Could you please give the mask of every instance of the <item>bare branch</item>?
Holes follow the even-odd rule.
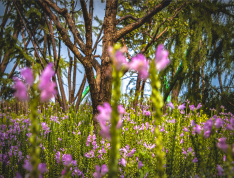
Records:
[[[83,53],[85,52],[85,45],[80,35],[80,34],[75,26],[75,21],[74,23],[69,13],[68,14],[68,10],[65,8],[62,9],[57,6],[56,4],[49,0],[45,0],[42,2],[47,4],[45,5],[48,5],[65,18],[69,28],[73,35],[76,42],[80,47]]]

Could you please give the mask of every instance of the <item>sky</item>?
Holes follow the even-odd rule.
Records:
[[[101,3],[101,0],[95,0],[94,3],[94,18],[96,15],[99,19],[103,20],[104,19],[105,11],[105,3]],[[76,88],[75,94],[77,93],[80,85],[82,81],[84,74],[84,69],[82,65],[80,64],[78,64],[77,68],[78,66],[79,71],[77,71],[76,84],[77,87]],[[67,48],[62,42],[61,51],[61,56],[67,60],[65,61],[68,61],[68,57]],[[130,79],[126,79],[122,81],[122,93],[126,93],[126,86],[128,83]],[[68,83],[66,78],[64,77],[63,76],[64,86],[65,90],[67,98],[68,98]],[[4,13],[5,8],[0,1],[0,15],[1,17]],[[98,45],[96,54],[99,55],[103,54],[102,53],[102,47],[99,46]],[[214,80],[213,78],[212,85],[215,86],[219,86],[218,80],[216,77]],[[7,67],[6,72],[10,72],[14,64],[12,63],[10,63]],[[150,94],[150,87],[146,86],[147,87],[145,90],[145,94],[148,95]],[[180,96],[187,92],[186,88],[185,87],[180,93]],[[79,10],[80,9],[80,5],[78,1],[76,8],[75,9],[75,10]],[[93,46],[96,41],[96,36],[93,35]],[[93,22],[93,26],[97,26],[98,24],[94,19]],[[72,42],[73,40],[73,38],[71,33],[70,32],[71,40]],[[83,21],[83,20],[82,16],[79,20],[79,21]],[[88,83],[86,80],[86,84],[85,87],[89,86],[88,85]],[[96,58],[99,62],[100,64],[100,59],[98,58]],[[31,42],[29,46],[30,47],[32,47]],[[71,55],[73,58],[73,54],[71,51]],[[223,79],[224,77],[224,73],[222,77]],[[101,45],[101,41],[99,44]],[[79,72],[80,70],[81,72],[81,73]],[[1,19],[0,21],[1,23]]]

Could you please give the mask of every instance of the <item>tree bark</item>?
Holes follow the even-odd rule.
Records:
[[[8,51],[4,56],[1,64],[0,65],[0,76],[1,76],[3,75],[8,64],[10,59],[10,55],[12,51],[12,50]],[[19,34],[21,25],[19,21],[19,19],[18,15],[17,18],[18,20],[16,21],[15,30],[14,28],[13,38],[17,39]]]
[[[74,99],[75,90],[76,86],[76,77],[77,63],[77,59],[74,54],[74,62],[73,77],[73,83],[71,93],[71,101],[75,100]],[[74,25],[75,23],[75,16],[74,9],[75,11],[74,6],[74,0],[72,0],[72,18]],[[75,39],[74,41],[75,46],[76,44]]]
[[[71,102],[72,96],[71,93],[71,89],[72,91],[71,86],[71,76],[72,66],[73,62],[72,57],[71,58],[69,47],[68,49],[69,62],[68,77],[68,82],[69,96],[69,105]]]
[[[142,84],[140,89],[141,93],[140,105],[142,105],[144,98],[144,91],[146,80],[144,80],[143,79]]]
[[[104,34],[103,39],[103,49],[102,53],[101,72],[101,84],[99,101],[101,105],[104,102],[110,102],[111,100],[112,81],[112,77],[111,75],[112,73],[111,60],[108,54],[108,48],[109,46],[113,46],[116,41],[114,41],[116,32],[116,24],[117,4],[117,0],[116,0],[112,2],[111,0],[107,0],[106,3],[106,11],[104,20],[103,25]]]
[[[134,109],[136,110],[139,96],[140,90],[141,79],[139,75],[139,72],[138,74],[137,81],[136,85],[135,96],[133,104]]]
[[[85,74],[80,87],[76,97],[78,97],[75,108],[76,110],[77,112],[81,101],[82,93],[83,92],[87,77],[86,78],[86,74]]]
[[[222,94],[224,93],[222,81],[221,75],[222,76],[220,68],[219,64],[220,66],[220,64],[218,60],[218,57],[216,57],[216,64],[218,75],[218,79],[219,81],[221,94]]]

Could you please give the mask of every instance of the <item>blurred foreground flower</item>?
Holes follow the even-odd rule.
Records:
[[[138,71],[139,73],[140,78],[145,79],[147,79],[148,75],[148,64],[147,60],[143,54],[137,54],[136,56],[132,58],[131,62],[129,63],[129,67],[130,69]]]
[[[178,108],[180,110],[184,110],[186,107],[184,102],[183,104],[179,105]]]
[[[166,68],[166,67],[170,62],[170,60],[168,58],[169,52],[166,50],[164,50],[164,46],[161,44],[157,47],[155,57],[155,61],[156,69],[159,71],[165,68]]]
[[[101,128],[100,135],[109,140],[111,139],[110,131],[110,127],[109,125],[111,118],[112,109],[109,103],[105,102],[102,107],[100,105],[96,108],[98,109],[100,113],[98,114],[96,118],[99,123]],[[120,115],[119,120],[116,126],[116,128],[120,128],[122,125],[122,119],[123,115],[125,112],[125,110],[122,105],[119,105],[118,107],[119,117]],[[107,123],[108,121],[108,125]]]
[[[27,87],[22,81],[17,78],[14,78],[15,82],[14,86],[13,86],[16,90],[16,92],[14,94],[15,97],[21,100],[26,100],[28,99],[27,92]],[[21,76],[25,79],[25,83],[31,86],[32,86],[33,82],[33,75],[31,69],[27,68],[21,70]]]
[[[218,144],[217,142],[217,147],[224,151],[225,153],[227,151],[228,147],[228,145],[226,143],[226,138],[224,137],[222,138],[220,138]]]
[[[168,105],[171,109],[174,109],[174,106],[172,102],[169,102]]]
[[[28,99],[27,92],[27,88],[25,84],[17,78],[13,79],[15,80],[14,89],[16,89],[16,92],[14,94],[15,97],[21,100],[26,100]]]
[[[125,67],[126,69],[127,65],[127,62],[125,56],[122,54],[128,50],[124,48],[122,48],[119,50],[115,51],[113,47],[111,45],[108,49],[109,56],[111,57],[115,66],[118,71],[119,71],[123,68],[121,67]]]
[[[55,83],[51,81],[51,77],[54,76],[55,72],[53,70],[53,64],[51,63],[50,62],[44,70],[40,78],[40,81],[39,86],[38,86],[41,91],[41,93],[40,97],[41,101],[45,102],[52,98],[54,94],[55,95],[56,94],[56,90],[55,89],[56,85]]]
[[[21,75],[22,75],[26,82],[27,83],[31,86],[32,86],[34,80],[32,72],[30,68],[26,68],[21,71]]]
[[[95,167],[96,171],[93,175],[94,178],[100,178],[105,175],[108,171],[107,165],[105,164],[101,166],[101,167],[97,165]]]

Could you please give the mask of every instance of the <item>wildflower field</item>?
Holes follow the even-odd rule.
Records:
[[[223,112],[219,113],[212,111],[212,117],[209,118],[198,108],[189,107],[188,101],[185,105],[168,110],[167,114],[163,115],[160,124],[156,126],[152,119],[151,111],[149,105],[139,106],[138,111],[126,106],[125,111],[121,120],[120,156],[118,166],[118,177],[154,177],[155,166],[157,161],[154,156],[159,151],[155,149],[157,139],[154,133],[155,127],[159,127],[163,148],[161,154],[163,154],[163,165],[165,173],[168,177],[215,177],[224,176],[233,177],[233,171],[231,143],[234,143],[233,129],[234,125],[234,118],[232,114]],[[98,177],[107,176],[111,145],[109,140],[101,137],[99,128],[95,134],[92,119],[91,108],[89,104],[83,105],[77,114],[71,105],[68,113],[59,112],[55,113],[55,105],[51,104],[37,109],[38,114],[37,118],[39,131],[37,137],[39,144],[40,151],[38,159],[39,163],[38,170],[43,177]],[[0,173],[1,177],[23,177],[32,170],[32,164],[29,162],[31,145],[30,140],[31,132],[30,127],[31,123],[29,117],[30,113],[17,115],[11,112],[11,108],[5,108],[1,112],[1,125],[0,129],[1,141],[1,152]],[[106,114],[104,109],[102,114]]]
[[[48,65],[40,77],[39,83],[34,83],[34,78],[31,70],[27,68],[20,71],[24,81],[16,78],[14,88],[16,89],[15,96],[22,100],[28,100],[27,86],[32,87],[30,103],[30,109],[27,114],[11,112],[11,107],[2,108],[0,115],[1,125],[0,130],[1,140],[0,173],[1,177],[46,177],[50,178],[55,177],[178,177],[232,177],[233,173],[234,141],[233,133],[234,125],[234,117],[232,113],[225,113],[225,109],[222,105],[222,112],[218,113],[212,109],[210,117],[203,113],[201,104],[194,106],[188,101],[180,105],[176,106],[170,101],[167,106],[167,112],[162,117],[162,99],[158,89],[156,70],[160,70],[168,64],[167,51],[163,51],[163,46],[159,46],[156,53],[157,61],[150,64],[149,72],[153,90],[150,101],[142,105],[137,105],[136,109],[119,102],[121,70],[123,66],[128,65],[124,60],[121,50],[111,48],[111,54],[117,67],[113,70],[113,96],[111,104],[105,102],[97,107],[99,113],[96,117],[98,125],[93,124],[92,108],[90,103],[86,103],[80,106],[79,110],[75,113],[75,105],[69,105],[69,109],[66,113],[59,106],[52,102],[38,106],[38,101],[47,102],[55,93],[54,89],[55,85],[50,79],[54,74],[52,63]],[[148,77],[148,63],[143,55],[136,55],[128,66],[139,71],[144,78]]]
[[[20,110],[17,115],[9,106],[2,109],[0,115],[0,130],[1,140],[0,145],[1,149],[0,156],[0,176],[6,178],[14,177],[18,178],[25,177],[45,177],[49,178],[66,177],[93,177],[97,178],[106,177],[191,177],[233,177],[234,139],[233,135],[234,125],[234,117],[232,113],[226,113],[223,105],[221,114],[211,109],[211,116],[203,114],[201,102],[196,107],[187,100],[185,103],[178,105],[171,102],[167,104],[167,113],[162,115],[163,102],[159,90],[160,85],[157,73],[169,64],[168,53],[161,45],[157,48],[155,62],[148,63],[144,55],[139,54],[134,57],[131,62],[127,63],[123,54],[124,49],[117,46],[109,48],[109,54],[113,61],[113,87],[111,103],[105,102],[97,107],[99,114],[93,117],[93,109],[91,103],[83,103],[77,112],[74,105],[69,105],[69,109],[65,113],[60,106],[48,101],[56,93],[55,89],[56,85],[51,79],[54,75],[53,64],[48,64],[41,75],[38,82],[34,82],[34,76],[31,70],[27,68],[21,70],[21,79],[15,77],[15,97],[21,100],[28,100],[30,108],[25,115]],[[123,68],[130,68],[139,72],[142,78],[150,77],[152,89],[151,99],[133,109],[130,104],[121,103],[119,99],[122,73]],[[38,105],[40,101],[45,103],[42,105]],[[12,106],[16,105],[13,100]],[[31,88],[30,95],[28,89]]]

